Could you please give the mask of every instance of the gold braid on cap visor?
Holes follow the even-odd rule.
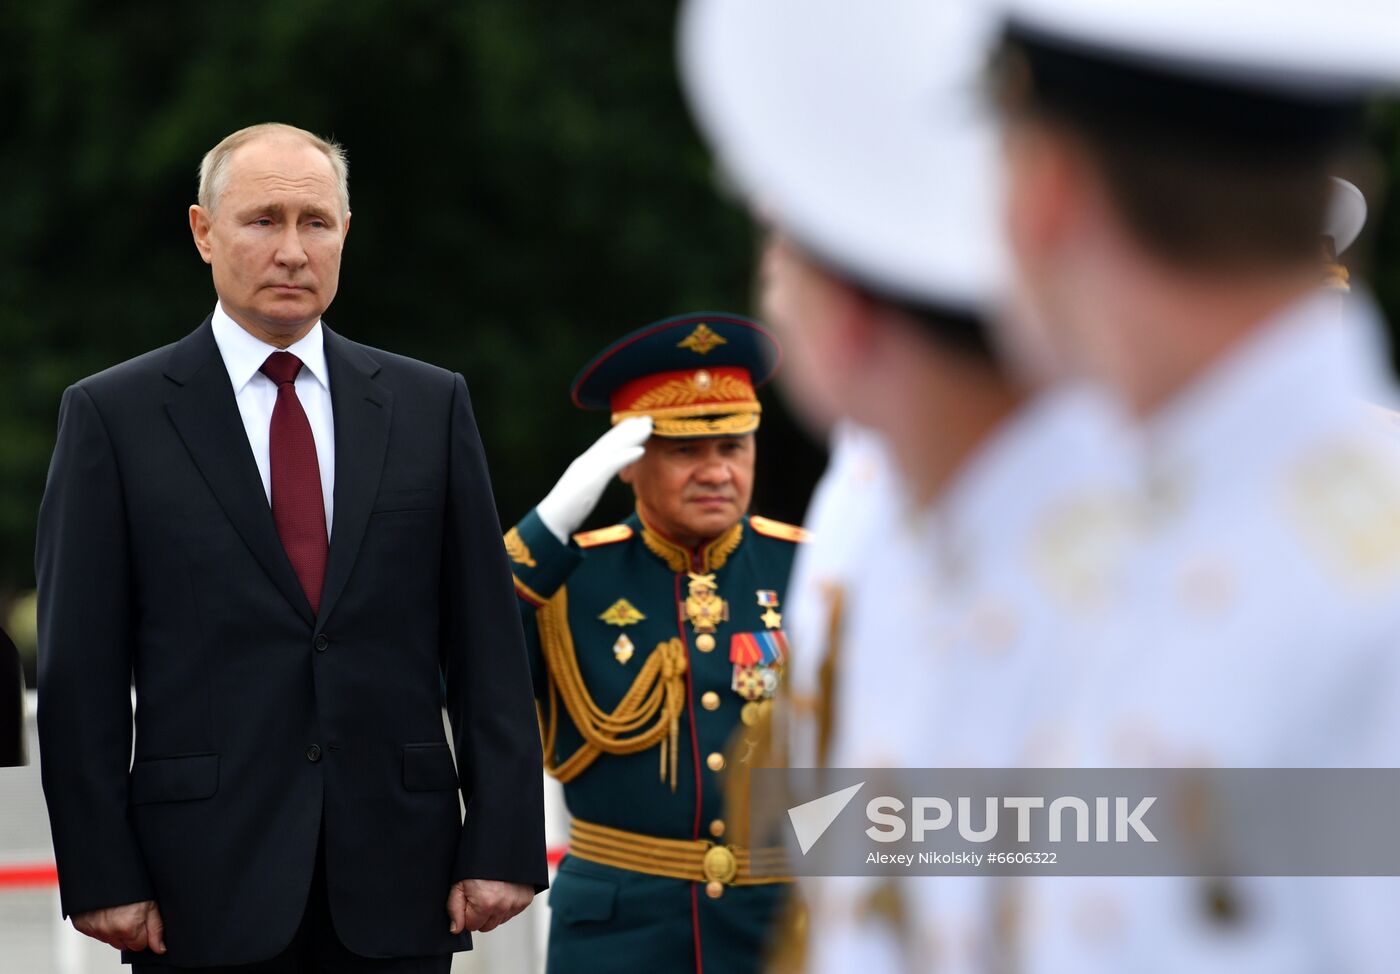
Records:
[[[694,438],[743,435],[755,431],[760,425],[759,407],[755,402],[753,411],[733,414],[686,417],[659,416],[654,413],[635,411],[612,414],[612,423],[616,424],[622,420],[634,416],[649,415],[653,417],[653,435],[665,438]]]
[[[719,367],[714,369],[680,370],[643,377],[628,384],[613,394],[611,420],[614,425],[630,417],[649,416],[654,420],[653,435],[672,438],[691,438],[740,435],[752,432],[759,427],[761,406],[757,399],[747,370],[730,367]]]

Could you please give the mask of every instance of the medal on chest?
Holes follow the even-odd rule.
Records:
[[[736,633],[731,637],[730,660],[733,665],[732,690],[751,704],[771,699],[779,685],[788,650],[785,634],[778,627],[782,618],[777,611],[778,599],[775,591],[761,589],[757,594],[757,604],[766,610],[761,617],[766,627],[764,631]],[[756,709],[746,705],[746,710]]]
[[[718,595],[714,574],[689,573],[688,595],[684,603],[684,611],[696,635],[697,646],[706,652],[714,646],[713,634],[720,623],[729,620],[728,603]]]
[[[638,610],[626,598],[620,598],[597,618],[610,625],[625,627],[644,620],[646,616]],[[625,631],[617,637],[613,647],[614,657],[618,663],[625,666],[634,655],[635,647]]]

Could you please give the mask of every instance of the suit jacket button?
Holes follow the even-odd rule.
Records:
[[[324,652],[329,646],[330,642],[327,636],[323,633],[316,636],[314,642],[314,647],[317,652]]]
[[[318,745],[312,744],[306,750],[306,756],[308,760],[314,763],[320,761],[322,754],[321,748]]]

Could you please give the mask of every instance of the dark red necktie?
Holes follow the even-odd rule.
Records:
[[[295,380],[303,365],[295,355],[279,351],[269,356],[260,371],[277,384],[278,392],[270,427],[271,504],[275,524],[285,550],[314,612],[318,614],[328,554],[328,537],[322,488],[315,442],[309,421],[295,391]]]

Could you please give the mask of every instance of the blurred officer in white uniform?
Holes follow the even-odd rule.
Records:
[[[1061,709],[1065,761],[1089,766],[1276,767],[1399,765],[1400,469],[1395,449],[1358,403],[1395,398],[1368,298],[1354,292],[1343,306],[1318,288],[1317,247],[1329,198],[1328,170],[1355,140],[1364,100],[1379,85],[1400,80],[1400,19],[1392,2],[1281,4],[1241,0],[1144,0],[1121,4],[1074,0],[1014,0],[995,72],[1006,123],[1010,243],[1037,320],[1067,359],[1113,387],[1137,419],[1144,446],[1145,536],[1125,573],[1123,600]],[[1393,971],[1399,948],[1400,884],[1390,879],[1132,879],[1033,881],[1022,889],[1019,967],[1030,971]]]
[[[1103,565],[1122,527],[1116,421],[1099,398],[1078,390],[1039,395],[999,355],[990,321],[1000,314],[1004,266],[997,212],[995,142],[978,86],[995,25],[986,3],[903,0],[862,6],[839,0],[793,4],[695,0],[684,8],[681,47],[684,78],[697,115],[724,168],[771,228],[761,273],[765,317],[782,332],[797,405],[847,419],[807,523],[817,534],[798,566],[787,614],[793,639],[791,757],[797,767],[935,767],[950,764],[1013,764],[1021,759],[1050,649],[1081,608],[1091,617],[1107,586]],[[994,951],[993,885],[983,880],[841,878],[803,883],[810,904],[804,969],[890,971],[981,967]]]

